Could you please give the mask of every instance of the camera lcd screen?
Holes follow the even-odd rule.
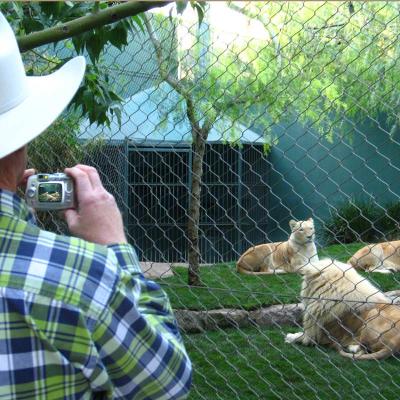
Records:
[[[61,202],[62,200],[62,184],[60,183],[43,183],[39,185],[38,190],[38,198],[39,202],[45,203],[50,202]]]

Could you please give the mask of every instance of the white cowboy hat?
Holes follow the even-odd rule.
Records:
[[[26,77],[21,57],[15,36],[9,24],[0,11],[0,159],[22,147],[43,132],[60,114],[68,104],[78,89],[83,77],[86,65],[85,58],[81,56],[72,59],[58,70],[50,75],[37,77]]]

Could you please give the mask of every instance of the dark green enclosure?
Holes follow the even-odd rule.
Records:
[[[139,146],[126,142],[103,147],[91,161],[102,171],[103,179],[116,198],[123,212],[128,231],[138,252],[139,258],[144,261],[171,262],[187,262],[187,238],[186,233],[188,204],[190,200],[191,164],[192,155],[190,146],[155,146],[151,147]],[[208,143],[206,149],[201,200],[200,235],[200,246],[203,263],[214,263],[235,260],[243,250],[254,243],[260,243],[266,240],[268,199],[268,162],[262,146],[246,144],[239,147],[220,143]]]

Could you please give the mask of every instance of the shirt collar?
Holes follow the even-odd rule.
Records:
[[[8,215],[18,217],[16,218],[22,219],[30,223],[36,224],[36,220],[33,214],[30,209],[24,201],[14,193],[6,190],[0,189],[0,215]]]

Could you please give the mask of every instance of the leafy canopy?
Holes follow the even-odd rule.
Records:
[[[97,29],[93,29],[70,39],[65,40],[63,45],[44,46],[24,54],[25,58],[29,59],[31,67],[27,69],[27,73],[35,72],[35,67],[49,73],[58,68],[70,59],[74,53],[80,54],[87,53],[91,62],[88,66],[83,83],[74,99],[72,106],[79,110],[82,115],[87,115],[91,123],[96,122],[100,124],[109,123],[109,114],[119,116],[121,99],[110,84],[110,79],[107,71],[101,68],[100,56],[105,47],[109,43],[121,49],[128,41],[128,32],[140,29],[140,17],[134,16]],[[78,2],[70,2],[9,2],[0,4],[0,9],[7,18],[15,31],[16,35],[21,36],[52,27],[62,22],[67,22],[82,16],[108,7],[108,3]]]
[[[274,123],[294,117],[311,124],[318,132],[332,135],[331,128],[336,118],[370,117],[374,118],[383,113],[394,128],[398,125],[400,99],[399,62],[400,51],[398,38],[400,25],[400,4],[393,2],[279,2],[250,2],[240,11],[262,23],[268,34],[267,41],[251,41],[251,50],[244,52],[240,58],[249,57],[249,53],[255,53],[247,79],[258,78],[248,88],[261,96],[264,91],[265,106]]]
[[[254,25],[261,25],[264,34],[258,36],[244,31],[238,31],[231,41],[223,41],[223,24],[214,23],[210,16],[214,4],[206,12],[201,26],[184,18],[174,20],[180,45],[177,60],[178,68],[171,62],[169,49],[164,49],[162,69],[171,71],[173,67],[181,72],[178,77],[180,86],[196,105],[196,116],[199,121],[218,121],[219,116],[226,115],[251,127],[255,125],[269,135],[273,126],[285,122],[299,121],[307,124],[329,139],[333,134],[332,126],[348,118],[375,118],[383,113],[394,131],[398,124],[400,99],[399,62],[400,50],[398,38],[400,25],[400,4],[388,2],[250,2],[244,4],[232,2],[227,5],[240,13]]]
[[[133,15],[109,24],[107,23],[114,15],[119,4],[110,2],[82,2],[61,1],[57,2],[6,2],[0,3],[0,10],[6,17],[19,37],[33,33],[46,32],[50,38],[47,43],[53,42],[48,30],[62,23],[70,23],[83,16],[95,16],[104,11],[112,11],[102,25],[92,29],[86,28],[84,32],[69,39],[63,40],[61,44],[57,46],[57,37],[53,38],[54,46],[43,46],[24,54],[24,58],[28,60],[31,66],[27,68],[27,74],[36,72],[49,73],[58,68],[70,59],[73,54],[87,54],[90,60],[83,83],[73,101],[71,105],[83,115],[88,116],[90,123],[110,124],[110,116],[116,115],[119,122],[121,114],[120,105],[122,100],[112,87],[110,77],[106,69],[102,68],[101,57],[109,44],[120,49],[127,45],[130,37],[143,29],[141,14]],[[191,6],[196,9],[201,19],[201,8],[195,1],[190,1]],[[179,1],[179,7],[183,12],[189,1]],[[155,2],[149,4],[144,8],[148,9],[162,5]]]

